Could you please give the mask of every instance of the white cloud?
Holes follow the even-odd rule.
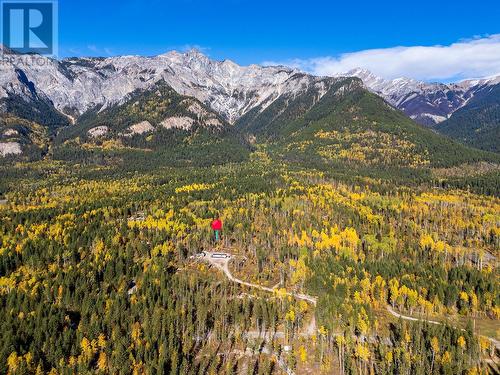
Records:
[[[279,63],[294,67],[318,75],[333,75],[346,72],[357,67],[367,69],[380,76],[390,79],[400,77],[409,77],[426,81],[433,80],[443,81],[457,79],[476,78],[500,74],[500,34],[460,41],[449,45],[397,47],[380,49],[373,49],[343,54],[337,57],[328,56],[308,59],[296,59]],[[268,61],[265,65],[271,65]]]
[[[196,44],[186,44],[174,49],[178,49],[182,52],[186,52],[193,49],[197,50],[203,53],[208,53],[208,52],[210,49],[210,47],[203,46]]]
[[[115,55],[115,54],[111,48],[107,47],[99,47],[94,44],[89,44],[91,45],[87,45],[87,50],[91,52],[89,53],[94,56],[111,56]]]

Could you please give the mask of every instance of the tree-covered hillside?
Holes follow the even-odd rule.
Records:
[[[131,94],[124,103],[117,104],[109,108],[96,108],[82,115],[74,126],[66,128],[58,134],[52,156],[56,160],[69,160],[86,163],[118,164],[130,169],[149,170],[154,166],[158,167],[166,165],[211,165],[247,159],[250,146],[235,131],[232,127],[219,116],[195,99],[177,94],[172,88],[162,81],[149,90],[140,90]]]
[[[377,96],[367,91],[358,79],[351,78],[334,82],[326,93],[320,98],[313,92],[307,92],[297,98],[285,98],[281,101],[277,101],[257,114],[250,114],[240,120],[237,127],[244,133],[256,136],[258,142],[266,142],[273,154],[284,160],[324,170],[334,170],[340,173],[355,173],[377,177],[405,176],[415,178],[427,178],[431,169],[438,167],[443,168],[485,161],[496,164],[500,161],[499,156],[464,146],[415,123],[399,111],[394,109]]]
[[[94,138],[89,130],[95,127],[104,126],[108,128],[107,132],[103,134],[93,134],[97,138],[103,138],[132,137],[137,134],[141,134],[130,129],[132,125],[146,121],[152,126],[142,134],[152,134],[154,129],[174,129],[189,130],[194,127],[205,127],[215,133],[228,126],[218,115],[194,98],[181,95],[176,92],[168,85],[164,81],[160,81],[149,90],[138,90],[127,96],[123,102],[106,108],[98,107],[88,111],[79,118],[76,125],[65,129],[59,134],[58,142],[78,137],[86,140]],[[180,118],[186,121],[178,123],[164,121],[173,118]]]
[[[361,178],[357,183],[343,183],[315,170],[274,162],[264,151],[255,151],[247,162],[200,168],[151,167],[151,171],[131,172],[109,165],[43,162],[18,165],[0,206],[0,372],[12,374],[128,373],[211,374],[311,374],[474,374],[495,369],[495,347],[492,339],[498,339],[499,299],[498,271],[499,233],[499,199],[458,190],[389,184]],[[208,260],[195,255],[205,250],[231,253],[227,271],[247,284],[234,283]],[[224,223],[222,243],[214,243],[209,222],[218,214]],[[442,325],[410,321],[409,317],[440,321]],[[248,285],[260,285],[270,289],[262,290]],[[301,300],[297,295],[312,296]]]
[[[35,122],[30,121],[11,115],[0,115],[0,164],[9,164],[18,160],[31,161],[38,160],[46,154],[50,145],[49,130],[45,127]]]

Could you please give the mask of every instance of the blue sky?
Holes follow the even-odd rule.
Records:
[[[165,1],[157,0],[107,0],[59,0],[59,52],[62,57],[78,55],[104,56],[130,54],[155,55],[173,49],[182,50],[195,45],[211,57],[218,59],[230,59],[240,64],[260,63],[268,61],[294,64],[306,68],[319,58],[337,59],[343,54],[366,50],[392,48],[398,46],[448,46],[464,40],[487,38],[500,32],[500,1],[483,0],[468,4],[456,0],[407,2],[401,1],[297,1],[226,0],[212,1],[190,0]]]

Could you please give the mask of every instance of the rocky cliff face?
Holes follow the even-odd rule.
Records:
[[[0,68],[0,98],[10,98],[16,96],[27,102],[43,100],[52,103],[57,110],[74,119],[90,109],[102,109],[121,102],[131,93],[137,90],[146,90],[162,79],[180,94],[195,97],[232,123],[256,106],[266,107],[283,94],[294,95],[303,92],[322,79],[284,67],[240,66],[230,61],[214,61],[194,49],[185,53],[180,53],[175,51],[154,57],[126,56],[107,58],[71,58],[60,61],[38,56],[35,63],[24,56],[12,55],[12,59]],[[34,97],[33,92],[37,93],[39,97]],[[20,79],[20,72],[25,79]]]

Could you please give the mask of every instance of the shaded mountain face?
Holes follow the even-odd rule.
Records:
[[[270,104],[264,103],[252,109],[237,120],[236,126],[239,130],[253,135],[271,137],[276,136],[281,133],[286,126],[293,121],[309,112],[325,95],[332,92],[338,95],[350,90],[355,86],[362,86],[362,82],[357,79],[353,80],[348,78],[317,78],[315,82],[302,91],[298,92],[285,92]]]
[[[38,90],[37,86],[29,79],[24,71],[18,68],[6,69],[2,66],[1,71],[1,79],[6,81],[0,88],[0,113],[6,113],[38,123],[47,127],[50,131],[54,131],[58,128],[69,124],[69,118],[56,109],[48,96],[42,91]]]
[[[451,84],[433,83],[428,83],[406,78],[399,78],[392,80],[386,80],[373,74],[367,70],[359,69],[355,69],[344,74],[347,76],[354,76],[360,78],[370,90],[378,94],[388,101],[393,106],[401,110],[408,116],[420,124],[427,126],[432,126],[448,119],[453,113],[467,104],[473,97],[482,92],[484,88],[500,83],[500,76],[478,80],[469,80]]]
[[[458,140],[464,143],[487,151],[500,152],[500,83],[498,84],[485,86],[476,92],[474,96],[466,105],[454,112],[450,118],[436,126],[436,130],[441,133]]]

